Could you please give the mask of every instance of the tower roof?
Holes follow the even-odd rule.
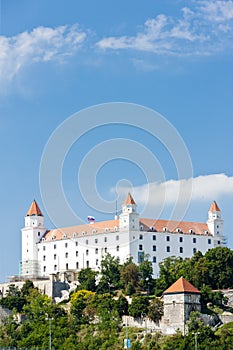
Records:
[[[124,205],[135,205],[136,203],[133,198],[131,194],[129,192],[124,202]]]
[[[188,293],[199,293],[200,295],[200,291],[184,278],[182,277],[180,277],[177,281],[172,284],[163,294]]]
[[[213,201],[213,202],[209,210],[211,212],[219,211],[220,212],[221,211],[218,206],[216,202],[217,201]]]
[[[36,201],[34,199],[26,215],[27,216],[43,216],[43,215]]]

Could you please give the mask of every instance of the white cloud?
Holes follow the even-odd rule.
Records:
[[[67,55],[72,55],[83,43],[86,37],[86,33],[80,30],[76,25],[71,26],[60,26],[55,28],[43,27],[38,27],[29,32],[24,32],[11,37],[0,36],[0,79],[6,81],[12,80],[19,70],[35,62],[46,62],[54,60],[64,60]]]
[[[178,55],[209,55],[219,51],[227,47],[232,47],[233,15],[233,1],[202,1],[195,1],[192,8],[185,7],[181,9],[180,16],[176,17],[168,16],[161,14],[154,18],[147,19],[144,24],[143,29],[132,36],[125,35],[118,37],[105,37],[96,44],[101,49],[110,49],[114,50],[127,49],[150,52],[157,54]]]
[[[147,206],[149,209],[157,207],[161,208],[164,206],[174,205],[177,201],[180,189],[185,193],[192,187],[191,197],[190,198],[191,202],[196,201],[196,202],[205,201],[210,203],[214,200],[217,200],[223,196],[233,195],[233,178],[224,174],[211,174],[213,175],[200,176],[186,180],[171,180],[164,182],[159,182],[151,183],[136,187],[133,188],[133,194],[138,205],[143,206]],[[125,196],[126,188],[118,188],[118,192],[121,196]]]

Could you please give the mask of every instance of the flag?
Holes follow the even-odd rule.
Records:
[[[95,217],[91,216],[87,216],[89,217],[87,218],[89,223],[91,223],[95,222]]]

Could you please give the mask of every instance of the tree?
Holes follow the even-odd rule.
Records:
[[[126,298],[122,295],[120,295],[118,299],[115,302],[115,307],[118,312],[119,316],[122,317],[124,315],[128,315],[128,302]]]
[[[79,284],[78,289],[83,290],[81,289],[86,290],[92,291],[94,292],[96,288],[96,280],[97,272],[92,270],[91,268],[84,268],[86,269],[82,269],[78,274],[78,280]]]
[[[135,318],[139,318],[140,317],[144,314],[146,315],[148,312],[149,302],[147,298],[142,296],[138,296],[131,299],[133,300],[129,306],[129,315]]]
[[[119,286],[120,276],[120,269],[119,258],[112,257],[108,252],[101,262],[101,274],[100,285],[98,289],[100,292],[100,286],[104,286],[104,289],[108,288],[109,292],[111,292],[111,288],[115,289]]]
[[[142,289],[148,292],[148,294],[150,293],[152,285],[153,285],[153,280],[152,276],[153,274],[153,270],[151,261],[148,260],[147,257],[143,259],[143,260],[139,265],[140,278],[140,282]]]
[[[148,309],[148,315],[149,319],[157,323],[161,318],[163,314],[163,303],[160,298],[155,298],[151,300]]]
[[[21,312],[23,308],[23,307],[26,303],[26,301],[25,297],[21,296],[20,289],[13,284],[10,284],[8,290],[6,293],[6,297],[0,299],[0,306],[1,304],[4,308],[8,308],[10,310],[16,309],[17,312]]]
[[[125,290],[127,290],[130,284],[130,289],[135,291],[138,287],[139,283],[139,279],[140,275],[138,266],[132,261],[132,257],[130,257],[122,266],[120,272],[121,280],[124,286]],[[129,295],[131,295],[130,292]]]
[[[93,316],[93,313],[90,306],[92,301],[93,301],[95,294],[95,293],[90,291],[84,290],[78,290],[78,291],[72,294],[70,299],[71,303],[71,314],[73,314],[74,315],[76,320],[80,323],[88,323]]]

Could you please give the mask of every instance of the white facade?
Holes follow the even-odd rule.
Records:
[[[25,218],[25,226],[22,230],[22,252],[21,275],[25,277],[44,277],[52,274],[72,271],[77,272],[84,268],[89,267],[98,271],[101,265],[101,260],[107,252],[120,259],[120,263],[124,263],[132,255],[134,263],[139,263],[145,253],[153,264],[154,279],[158,277],[159,271],[159,263],[168,256],[192,257],[195,252],[200,251],[204,254],[208,250],[215,247],[224,245],[223,224],[219,207],[210,208],[207,224],[191,222],[175,222],[140,218],[136,210],[136,204],[129,193],[122,207],[122,213],[118,219],[102,222],[51,230],[47,230],[44,226],[44,218],[38,206],[36,211],[30,210]]]

